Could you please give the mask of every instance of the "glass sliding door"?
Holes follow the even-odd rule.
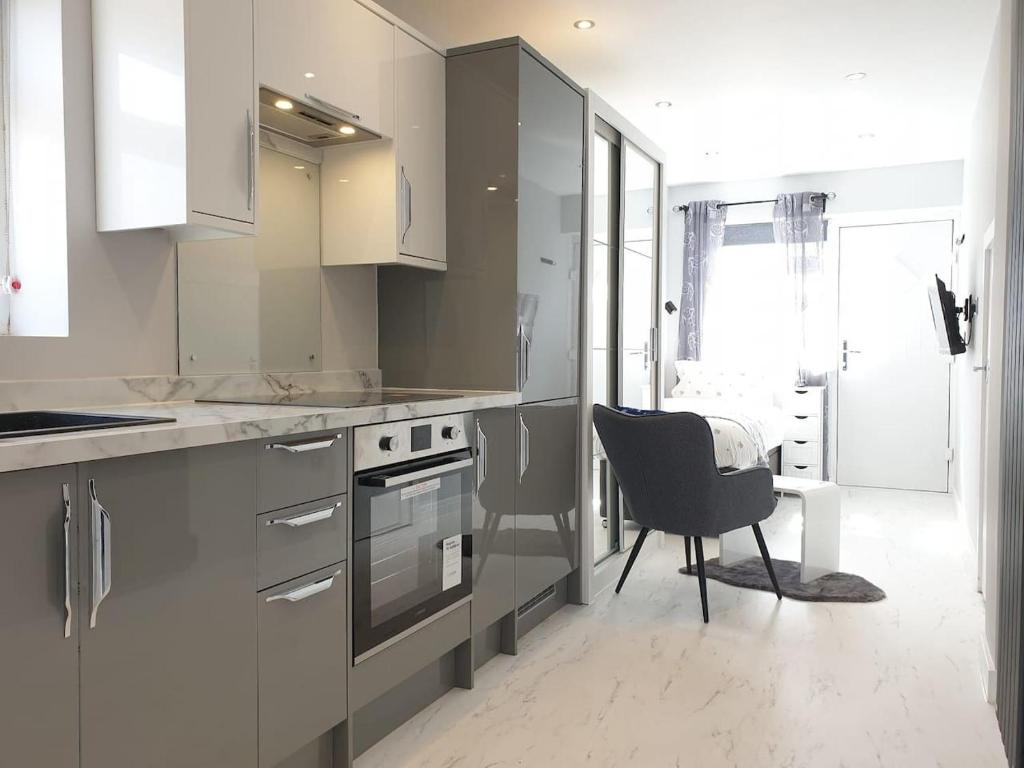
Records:
[[[594,137],[593,172],[593,238],[591,252],[589,321],[592,329],[591,360],[591,377],[594,403],[605,405],[618,404],[619,342],[618,299],[620,240],[620,173],[621,157],[618,133],[598,118]],[[592,504],[595,563],[620,550],[619,495],[604,452],[596,433],[592,429]]]

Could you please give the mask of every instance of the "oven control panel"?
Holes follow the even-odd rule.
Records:
[[[356,472],[441,454],[470,447],[469,437],[472,433],[473,413],[463,413],[356,427],[353,431],[354,454],[353,459]]]

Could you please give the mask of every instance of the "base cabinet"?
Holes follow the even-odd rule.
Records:
[[[573,571],[578,565],[577,455],[578,451],[578,401],[574,398],[525,405],[517,407],[518,435],[518,480],[515,492],[516,519],[515,534],[515,587],[516,603],[519,607]]]
[[[79,495],[84,516],[80,527],[81,707],[81,765],[91,768],[251,768],[257,764],[257,616],[255,600],[256,472],[255,443],[239,443],[107,460],[79,466]]]
[[[479,412],[476,419],[477,466],[476,470],[477,488],[473,517],[473,583],[472,624],[474,635],[515,610],[515,510],[516,470],[516,408],[510,407]]]
[[[14,766],[48,766],[70,768],[78,765],[79,744],[78,667],[78,627],[80,615],[73,599],[77,581],[75,577],[75,532],[78,522],[73,497],[75,489],[75,466],[67,466],[0,474],[0,521],[5,535],[0,536],[0,558],[5,576],[0,582],[0,655],[0,764]],[[68,490],[68,507],[64,502],[64,488]]]

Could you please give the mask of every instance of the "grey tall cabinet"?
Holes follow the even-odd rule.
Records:
[[[581,234],[583,226],[585,113],[583,91],[518,37],[448,51],[447,64],[447,273],[394,269],[379,271],[379,362],[385,385],[521,391],[524,403],[503,420],[491,413],[481,427],[492,460],[487,465],[492,478],[512,476],[511,493],[487,493],[475,535],[474,627],[522,604],[569,574],[578,564],[577,468]],[[509,528],[514,529],[514,567],[509,568]],[[495,456],[508,457],[501,473],[495,466]]]

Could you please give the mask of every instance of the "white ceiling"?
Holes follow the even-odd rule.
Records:
[[[895,165],[962,158],[994,30],[998,0],[594,0],[377,0],[380,4],[447,47],[519,34],[582,85],[592,88],[667,151],[669,184],[769,177],[799,173]],[[573,20],[592,18],[597,27],[584,33],[573,28]],[[861,82],[846,82],[844,75],[858,70],[869,73]],[[658,99],[674,102],[670,110],[654,108]]]

